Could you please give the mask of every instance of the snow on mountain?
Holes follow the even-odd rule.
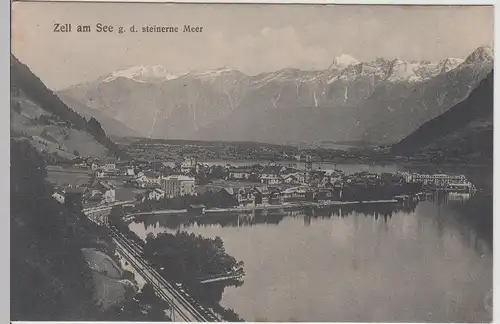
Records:
[[[426,61],[403,61],[399,59],[389,60],[378,58],[373,61],[349,66],[345,69],[337,76],[332,77],[329,81],[330,84],[337,80],[351,81],[361,76],[372,77],[377,79],[395,83],[400,82],[411,82],[413,83],[426,81],[438,75],[438,74],[447,72],[457,67],[465,60],[454,58],[448,58],[437,63]]]
[[[440,73],[438,68],[438,64],[426,61],[416,62],[407,62],[396,59],[392,63],[392,67],[390,73],[387,80],[390,82],[400,82],[404,81],[413,82],[422,82],[431,78],[435,76]]]
[[[392,61],[392,66],[389,77],[386,79],[390,82],[400,82],[404,81],[413,82],[424,82],[438,75],[452,70],[459,66],[464,60],[455,58],[447,58],[437,63],[426,61],[414,62],[416,61],[408,62],[402,61],[398,59]]]
[[[342,54],[342,55],[335,57],[332,63],[329,68],[329,70],[342,70],[350,66],[359,64],[360,63],[358,60],[351,56],[346,54]]]
[[[466,64],[477,63],[492,63],[493,61],[493,57],[494,55],[492,47],[488,46],[482,46],[478,48],[467,57],[464,63]]]
[[[189,73],[193,76],[203,81],[213,81],[219,77],[223,76],[236,75],[244,76],[245,75],[241,72],[237,70],[225,67],[221,67],[213,70],[211,70],[200,72],[195,72]]]
[[[391,62],[381,58],[377,58],[377,59],[371,62],[365,63],[360,63],[355,65],[351,65],[344,69],[339,75],[332,78],[327,83],[332,83],[339,79],[345,81],[352,81],[362,76],[368,76],[373,77],[379,79],[386,79],[390,71]]]
[[[99,79],[91,84],[82,84],[62,91],[89,107],[101,110],[108,115],[121,121],[138,132],[160,138],[225,139],[244,138],[251,135],[254,140],[269,138],[279,141],[294,137],[312,140],[331,138],[338,140],[357,139],[367,133],[385,141],[404,135],[423,122],[455,104],[455,100],[462,100],[490,68],[491,50],[480,48],[469,56],[470,64],[459,59],[451,58],[436,62],[378,58],[369,62],[361,63],[346,54],[337,57],[329,69],[313,71],[288,68],[252,76],[226,67],[209,70],[199,70],[179,75],[172,73],[161,67],[149,67],[141,66],[117,72]],[[415,120],[411,125],[400,121],[411,113]],[[147,86],[135,82],[125,82],[130,79],[146,82]],[[328,119],[336,126],[321,124]],[[119,77],[118,82],[102,82],[105,78],[109,81]],[[277,130],[270,126],[281,124]],[[391,118],[386,124],[391,126],[379,126]]]
[[[444,73],[454,69],[464,62],[464,59],[450,57],[443,60],[438,63],[437,68],[439,72],[440,73]]]
[[[120,77],[122,77],[143,83],[148,82],[155,81],[165,81],[175,79],[183,75],[170,72],[165,67],[160,65],[152,66],[147,66],[141,65],[139,66],[135,66],[122,70],[116,71],[112,73],[103,80],[103,82],[110,82]]]
[[[254,77],[251,83],[260,87],[271,82],[294,82],[297,84],[303,83],[314,82],[323,77],[325,71],[304,71],[299,69],[291,68],[286,68],[275,72],[265,73],[260,74]]]

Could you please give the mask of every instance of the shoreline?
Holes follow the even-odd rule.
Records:
[[[263,210],[278,210],[282,209],[284,210],[296,208],[313,207],[318,208],[332,206],[334,206],[368,204],[393,204],[400,203],[395,198],[390,200],[382,200],[360,201],[326,201],[321,203],[317,202],[292,203],[278,204],[272,204],[252,205],[227,208],[213,208],[204,210],[203,215],[221,213],[242,212],[249,212]],[[142,212],[126,215],[127,218],[138,216],[157,215],[173,215],[190,213],[187,209],[182,209],[180,210],[155,210],[148,212]]]

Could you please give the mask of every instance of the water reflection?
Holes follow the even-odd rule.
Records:
[[[189,216],[185,214],[179,215],[150,215],[138,217],[136,223],[142,223],[145,231],[151,228],[164,228],[173,230],[177,230],[194,226],[200,227],[204,227],[217,225],[221,227],[232,227],[264,225],[278,225],[285,217],[300,218],[304,218],[304,225],[310,225],[312,220],[317,219],[328,219],[332,217],[339,217],[343,218],[348,217],[354,214],[374,217],[376,221],[380,217],[386,222],[394,213],[399,212],[408,214],[414,212],[418,202],[411,202],[403,205],[392,205],[388,204],[370,205],[336,206],[324,208],[302,208],[297,210],[287,211],[271,210],[273,211],[256,211],[248,213],[229,213],[217,215],[195,216]]]
[[[223,297],[223,305],[234,309],[247,320],[290,321],[410,321],[417,322],[432,321],[457,322],[491,321],[492,259],[492,196],[482,194],[472,195],[437,194],[428,197],[426,201],[409,203],[403,206],[377,205],[363,205],[287,211],[279,211],[186,218],[186,215],[174,217],[150,216],[130,224],[130,228],[143,238],[149,233],[174,232],[179,229],[210,237],[221,236],[228,253],[245,262],[245,284],[238,288],[227,288]]]

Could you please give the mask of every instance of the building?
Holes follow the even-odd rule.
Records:
[[[260,176],[260,180],[262,184],[269,185],[274,185],[279,184],[282,182],[282,178],[280,177],[280,173],[282,168],[279,166],[266,166],[261,172]]]
[[[303,172],[298,172],[298,171],[294,173],[284,174],[281,175],[282,183],[287,184],[304,184],[305,182],[305,176]]]
[[[314,199],[319,201],[323,200],[332,201],[338,201],[342,200],[342,188],[336,187],[332,187],[330,188],[322,188],[314,192]]]
[[[104,181],[99,181],[94,188],[95,189],[100,191],[102,195],[103,198],[102,203],[110,203],[115,202],[115,187],[111,183]]]
[[[52,197],[57,201],[62,204],[64,204],[65,200],[65,192],[62,190],[57,190],[53,193]]]
[[[297,177],[293,174],[288,174],[286,175],[282,175],[281,177],[282,179],[282,183],[287,184],[297,184],[299,183]]]
[[[143,188],[150,188],[159,187],[161,186],[162,178],[160,174],[152,171],[144,171],[146,172],[141,172],[136,179],[136,181],[138,185],[138,187]]]
[[[450,186],[448,185],[452,184],[464,184],[468,182],[464,175],[458,175],[436,174],[422,174],[413,173],[409,174],[405,174],[404,177],[407,182],[415,182],[422,183],[425,185],[432,185],[440,187]]]
[[[156,189],[150,190],[147,194],[148,201],[149,200],[157,200],[157,201],[162,199],[165,198],[165,191],[159,188],[154,188]]]
[[[261,175],[260,180],[262,184],[269,185],[276,185],[281,183],[282,181],[281,177],[279,175],[275,174],[270,174],[268,175]]]
[[[115,177],[119,175],[119,169],[105,169],[104,167],[96,170],[95,169],[95,174],[97,178]]]
[[[116,170],[116,164],[114,163],[108,163],[104,164],[102,168],[106,171],[112,170]]]
[[[181,171],[183,174],[196,173],[198,172],[198,166],[197,159],[194,157],[187,157],[189,158],[185,158],[181,165]]]
[[[228,171],[229,175],[228,177],[229,179],[240,180],[248,180],[253,170],[250,168],[230,168]]]
[[[263,204],[278,204],[282,202],[280,189],[266,186],[257,186],[255,187],[225,187],[221,189],[227,194],[235,198],[240,206],[253,206]]]
[[[103,162],[102,167],[105,171],[113,170],[117,169],[116,164],[117,161],[116,158],[112,157],[106,157]]]
[[[179,196],[192,195],[196,195],[195,178],[183,175],[172,175],[162,179],[162,188],[165,192],[166,198],[171,198]]]
[[[105,171],[102,169],[97,169],[95,172],[96,177],[99,178],[104,178],[106,175]]]
[[[280,204],[283,202],[281,190],[277,187],[261,186],[259,187],[255,187],[254,189],[256,193],[256,204]]]
[[[294,187],[283,190],[281,194],[282,196],[283,201],[287,202],[298,201],[305,201],[307,197],[307,194],[310,190],[308,186],[300,186],[298,187]]]
[[[187,207],[187,211],[192,214],[205,214],[206,207],[205,206],[205,205],[200,204],[198,205],[190,205]]]
[[[84,192],[83,198],[85,199],[87,203],[98,204],[110,203],[115,202],[116,198],[115,193],[115,186],[109,182],[95,179],[92,184],[91,188],[86,188]]]
[[[235,196],[238,200],[238,204],[242,206],[252,205],[256,205],[258,202],[256,200],[258,192],[256,192],[253,188],[249,187],[245,187],[247,188],[240,188],[236,190]]]

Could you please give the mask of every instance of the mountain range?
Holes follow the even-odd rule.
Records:
[[[361,62],[348,55],[337,56],[326,70],[308,71],[291,68],[250,76],[239,71],[225,67],[213,70],[182,73],[173,73],[161,66],[139,66],[105,75],[93,81],[73,86],[58,92],[68,106],[77,110],[77,104],[103,115],[96,119],[110,117],[145,137],[175,139],[239,140],[286,144],[302,142],[339,141],[360,141],[382,144],[398,142],[421,125],[446,111],[465,98],[493,68],[493,53],[490,47],[480,47],[464,59],[448,58],[438,62],[420,61],[407,61],[379,58],[369,62]],[[109,126],[107,130],[111,135],[124,136]]]

